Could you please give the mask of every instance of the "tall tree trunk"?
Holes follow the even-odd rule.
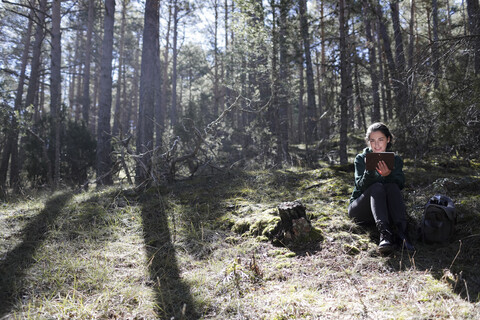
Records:
[[[39,88],[40,76],[41,54],[41,49],[45,34],[44,27],[45,29],[45,15],[47,3],[47,0],[39,0],[39,9],[36,15],[36,27],[32,52],[30,79],[28,86],[27,93],[25,101],[25,106],[30,107],[28,106],[34,105],[35,99],[38,93]],[[34,110],[38,110],[38,106],[36,106]],[[35,119],[34,124],[39,120]]]
[[[29,15],[27,31],[24,35],[24,39],[22,42],[24,45],[21,63],[21,67],[14,104],[15,113],[11,117],[12,120],[11,125],[7,132],[7,139],[4,150],[2,154],[2,160],[0,164],[0,191],[5,188],[8,164],[10,159],[10,186],[17,190],[19,183],[18,145],[19,129],[17,119],[17,114],[20,114],[23,107],[22,100],[23,102],[23,96],[28,59],[30,47],[30,42],[32,30],[33,8]]]
[[[416,32],[415,27],[416,23],[416,0],[411,0],[410,9],[409,33],[408,55],[408,64],[407,68],[411,73],[413,68],[414,60],[414,52],[415,46]]]
[[[138,133],[138,116],[139,98],[140,92],[139,88],[141,63],[140,60],[140,49],[136,49],[134,55],[133,64],[134,70],[133,72],[132,87],[131,108],[125,118],[125,127],[131,128],[129,127],[137,128]],[[139,42],[137,46],[139,48]],[[130,126],[130,122],[132,123]]]
[[[165,121],[164,117],[165,113],[164,107],[166,106],[162,102],[162,92],[163,82],[159,45],[158,47],[158,53],[155,58],[155,76],[154,74],[155,96],[154,114],[155,122],[155,146],[159,147],[163,145],[163,141],[164,125]]]
[[[437,0],[432,0],[432,19],[433,23],[432,26],[433,36],[433,40],[431,44],[432,64],[432,69],[434,88],[437,89],[439,85],[439,79],[440,65],[438,47],[438,39],[439,41],[438,32],[438,4]]]
[[[94,0],[88,0],[88,16],[87,29],[85,51],[85,62],[83,78],[83,96],[82,101],[83,105],[82,110],[82,118],[84,122],[88,125],[89,124],[90,108],[91,101],[90,96],[90,86],[91,64],[92,38],[93,34],[94,14]]]
[[[475,74],[478,75],[480,74],[480,8],[478,0],[467,0],[468,25],[468,29],[471,35],[473,35],[472,42],[474,65]]]
[[[111,150],[111,127],[110,123],[112,104],[112,71],[113,49],[114,22],[115,6],[115,0],[105,0],[104,35],[102,45],[102,52],[101,67],[99,89],[99,98],[97,136],[97,153],[96,157],[97,163],[97,179],[100,185],[109,185],[113,184],[112,171]]]
[[[277,133],[278,142],[277,149],[278,163],[280,164],[291,161],[288,148],[289,144],[288,129],[288,96],[287,92],[288,78],[288,63],[287,61],[288,49],[286,41],[287,33],[287,19],[291,4],[289,0],[280,0],[279,32],[279,81],[278,104],[278,123],[279,125]]]
[[[339,30],[340,42],[339,46],[340,54],[340,66],[341,88],[339,103],[340,105],[340,143],[339,148],[340,164],[347,164],[348,160],[347,154],[348,108],[348,76],[348,58],[347,35],[345,13],[345,0],[339,0]]]
[[[303,54],[299,53],[298,55],[299,65],[299,73],[298,77],[299,85],[298,110],[298,122],[297,127],[298,131],[297,136],[297,142],[301,143],[305,143],[307,139],[305,135],[305,113],[304,98],[305,90],[304,69],[303,67],[304,63],[304,59]],[[292,139],[294,135],[293,125],[293,121],[291,122],[292,130],[290,131]]]
[[[172,63],[172,78],[171,80],[172,84],[171,103],[170,116],[171,125],[174,129],[178,121],[177,97],[177,51],[178,29],[178,13],[179,9],[178,5],[177,0],[173,0],[173,40]]]
[[[22,58],[21,69],[16,95],[14,109],[15,107],[16,112],[20,113],[24,107],[22,102],[23,98],[25,79],[25,74],[28,61],[31,40],[32,26],[33,25],[32,20],[34,13],[32,9],[28,23],[27,32],[25,36],[25,45]],[[19,158],[18,142],[19,136],[19,128],[17,128],[16,117],[13,117],[13,139],[11,140],[12,148],[10,168],[10,183],[11,187],[13,187],[15,191],[18,191],[19,186],[20,182],[20,168],[21,162]]]
[[[137,130],[137,146],[138,158],[136,172],[136,183],[142,183],[150,176],[152,153],[154,140],[154,120],[155,92],[156,88],[155,75],[158,69],[159,49],[159,14],[160,0],[147,0],[145,4],[145,10],[142,51],[140,85],[140,95],[139,112]]]
[[[392,88],[395,94],[396,110],[396,114],[400,122],[401,123],[406,125],[404,118],[406,106],[407,96],[405,90],[405,86],[401,77],[402,73],[401,71],[404,66],[398,67],[397,68],[391,48],[391,44],[390,37],[387,30],[386,22],[384,18],[381,5],[377,2],[376,11],[378,17],[379,29],[379,33],[383,41],[383,50],[388,68],[389,74],[392,80]],[[401,36],[398,38],[398,33],[400,32],[398,24],[395,32],[395,28],[394,30],[396,41],[401,44]],[[403,52],[403,45],[400,45],[401,48],[396,48],[397,56],[397,61],[401,60],[399,52]],[[394,13],[395,5],[392,8],[392,18],[397,17],[393,20],[398,20],[398,10]]]
[[[228,84],[231,80],[232,68],[230,61],[230,54],[229,56],[231,45],[231,41],[229,38],[229,30],[230,32],[229,23],[229,9],[228,0],[224,0],[224,21],[225,43],[224,66],[224,70],[225,74],[222,78],[224,79],[224,93],[223,99],[226,106],[231,103],[232,96],[232,92],[228,86]],[[234,119],[234,115],[235,109],[227,114],[227,119],[233,127]],[[233,3],[232,6],[233,9]]]
[[[355,102],[355,108],[357,119],[357,128],[362,128],[365,133],[366,129],[366,124],[365,109],[362,97],[361,86],[361,77],[359,73],[358,63],[354,64],[355,86],[355,93],[356,97]],[[378,98],[378,83],[377,85],[377,100]],[[376,121],[380,121],[380,118],[377,120]]]
[[[122,0],[121,26],[120,27],[120,41],[118,57],[118,71],[116,97],[115,104],[114,119],[112,131],[112,135],[115,136],[122,135],[126,129],[122,127],[121,121],[125,106],[125,101],[122,102],[122,92],[123,84],[122,86],[123,74],[124,58],[125,52],[124,48],[125,44],[126,13],[129,0]]]
[[[83,92],[82,94],[83,86],[83,79],[82,75],[84,71],[83,66],[84,68],[84,65],[81,60],[82,60],[82,53],[81,51],[78,55],[78,59],[76,60],[78,65],[78,72],[75,76],[77,80],[77,87],[76,92],[74,97],[75,113],[75,121],[79,121],[81,119],[81,115],[83,107],[82,98],[83,100]],[[80,48],[84,48],[85,44],[84,43],[83,32],[79,32],[80,44]],[[82,49],[79,50],[83,51]]]
[[[306,131],[305,133],[307,150],[316,138],[316,112],[315,89],[313,70],[313,66],[311,56],[309,26],[307,15],[307,5],[306,0],[299,0],[299,9],[301,25],[301,31],[303,42],[306,67],[307,96],[307,113]]]
[[[50,104],[55,141],[54,148],[55,146],[54,159],[53,182],[55,187],[57,187],[60,179],[60,137],[61,115],[61,34],[61,0],[54,0],[52,5],[51,38],[51,69],[50,92],[51,101]]]
[[[327,88],[326,77],[326,47],[325,43],[327,42],[325,28],[324,1],[319,0],[321,24],[320,26],[321,52],[320,67],[318,76],[321,81],[319,79],[319,96],[320,98],[319,105],[320,125],[321,139],[327,139],[330,133],[329,127],[330,123],[328,114],[329,112],[329,107],[327,101],[327,93],[326,86]]]
[[[219,103],[220,99],[219,94],[219,66],[218,41],[218,36],[219,6],[218,0],[214,0],[214,87],[213,89],[214,93],[213,114],[213,118],[216,119],[219,113]]]
[[[368,44],[369,61],[368,70],[370,74],[371,83],[371,88],[373,103],[371,115],[371,121],[376,122],[380,121],[380,105],[379,86],[377,70],[377,56],[376,51],[375,40],[372,33],[371,20],[371,11],[369,2],[365,0],[363,2],[363,15],[365,26],[366,37]]]
[[[271,106],[268,111],[268,115],[270,131],[276,135],[279,129],[278,113],[277,108],[279,101],[279,85],[280,87],[278,62],[279,54],[279,41],[278,18],[276,0],[270,0],[270,5],[272,13],[272,53],[271,66],[272,91]]]
[[[400,22],[400,13],[398,1],[394,0],[390,2],[391,12],[395,43],[396,71],[394,74],[396,75],[395,80],[398,93],[397,99],[398,103],[396,112],[401,124],[408,125],[406,116],[407,110],[408,98],[409,96],[406,83],[405,70],[405,58],[402,32]]]
[[[168,6],[168,15],[167,28],[165,38],[165,48],[163,53],[162,84],[161,88],[160,105],[160,111],[161,113],[160,118],[156,121],[161,128],[163,133],[166,123],[167,98],[168,80],[167,82],[168,76],[168,72],[170,45],[170,33],[171,31],[173,14],[172,9],[173,9],[172,0],[170,0]],[[158,141],[158,135],[157,138]]]

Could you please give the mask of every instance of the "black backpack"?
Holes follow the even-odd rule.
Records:
[[[454,235],[456,222],[457,220],[455,208],[453,200],[446,196],[437,194],[429,200],[425,206],[423,216],[420,227],[420,236],[422,241],[429,244],[442,243],[447,243],[451,241]]]

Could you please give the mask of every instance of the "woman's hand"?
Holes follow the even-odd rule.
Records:
[[[379,161],[376,169],[379,174],[384,177],[388,176],[392,172],[388,167],[384,161]]]

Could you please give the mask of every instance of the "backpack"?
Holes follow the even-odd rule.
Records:
[[[423,242],[432,244],[437,243],[447,243],[451,241],[453,237],[455,229],[455,225],[457,220],[455,208],[453,200],[446,196],[438,194],[429,199],[425,206],[420,228],[420,237]]]

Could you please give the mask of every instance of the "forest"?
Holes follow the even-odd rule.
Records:
[[[203,319],[227,319],[440,318],[475,318],[480,315],[480,281],[476,259],[480,253],[478,192],[480,188],[480,11],[479,0],[203,0],[51,0],[1,0],[0,5],[0,229],[0,318]],[[454,198],[459,216],[455,240],[442,247],[423,246],[414,254],[401,252],[385,258],[375,254],[375,232],[356,225],[345,215],[354,180],[353,159],[365,146],[365,130],[373,122],[385,122],[394,134],[394,150],[404,158],[407,183],[404,193],[413,238],[426,199],[438,192]],[[297,199],[306,205],[308,217],[321,236],[303,245],[277,247],[268,240],[279,218],[275,209],[279,203]]]

